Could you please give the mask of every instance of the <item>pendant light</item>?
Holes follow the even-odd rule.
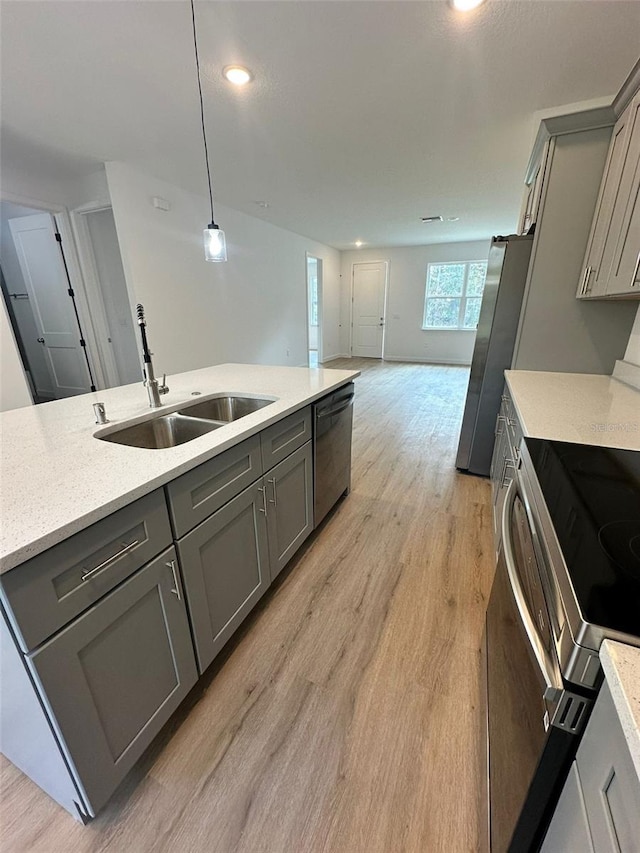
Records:
[[[191,5],[195,56],[198,84],[203,141],[211,212],[211,222],[203,231],[205,260],[212,262],[227,262],[226,240],[224,232],[215,222],[210,168],[205,125],[204,110],[196,30],[194,0],[191,0]]]

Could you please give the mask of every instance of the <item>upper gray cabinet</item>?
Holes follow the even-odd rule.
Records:
[[[640,91],[628,105],[615,126],[604,171],[592,226],[577,291],[578,298],[608,298],[615,297],[640,298],[640,281],[638,268],[640,263]]]
[[[522,235],[527,234],[536,223],[540,212],[542,193],[548,169],[550,149],[549,140],[547,140],[540,150],[539,156],[532,158],[525,181],[525,190],[521,212],[518,233]]]

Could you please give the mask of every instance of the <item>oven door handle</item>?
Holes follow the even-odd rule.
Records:
[[[562,690],[562,680],[556,675],[551,661],[540,639],[533,619],[528,609],[517,570],[511,533],[511,515],[517,492],[517,482],[514,477],[508,488],[503,507],[501,523],[502,533],[503,553],[507,570],[509,581],[519,615],[537,663],[542,674],[547,688],[545,698],[555,698],[557,691]]]

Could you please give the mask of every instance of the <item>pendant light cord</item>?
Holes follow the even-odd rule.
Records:
[[[208,150],[205,125],[203,98],[201,82],[200,66],[197,42],[194,0],[191,0],[192,21],[193,29],[194,47],[198,84],[201,117],[201,121],[207,174],[211,213],[211,226],[215,226],[212,186]]]

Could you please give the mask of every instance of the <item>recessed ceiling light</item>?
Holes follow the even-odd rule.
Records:
[[[359,248],[363,246],[363,241],[359,240],[355,241],[355,245],[358,249]]]
[[[452,217],[447,217],[447,221],[450,222],[454,222],[459,221],[460,217],[456,216],[450,216]]]
[[[239,86],[245,85],[253,79],[253,75],[246,67],[238,65],[230,65],[223,68],[223,75],[227,81]]]
[[[481,5],[486,0],[450,0],[450,4],[455,10],[463,12],[471,11]]]

